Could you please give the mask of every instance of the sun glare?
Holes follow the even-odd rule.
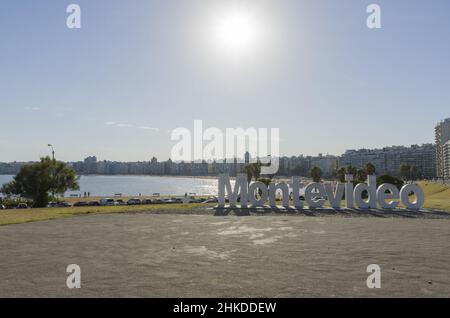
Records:
[[[261,28],[255,16],[241,8],[236,7],[229,11],[218,17],[215,26],[213,36],[219,50],[227,54],[230,54],[236,56],[247,54],[256,49],[261,35]]]

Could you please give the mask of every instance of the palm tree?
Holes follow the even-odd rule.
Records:
[[[310,170],[310,175],[314,182],[320,182],[321,179],[323,175],[323,172],[319,167],[315,166]]]
[[[250,184],[253,176],[253,168],[250,164],[246,164],[243,169],[243,171],[247,176],[247,180],[248,184]]]
[[[357,172],[357,180],[361,183],[365,182],[365,181],[367,178],[367,174],[365,170],[363,169],[358,169]]]
[[[376,171],[376,167],[371,163],[369,161],[366,165],[365,170],[368,176],[369,175],[375,175]]]
[[[250,184],[253,178],[257,181],[260,177],[261,171],[261,163],[259,162],[256,163],[250,163],[245,165],[243,169],[243,171],[246,175],[247,173],[247,180],[249,184]]]
[[[336,173],[337,177],[341,183],[345,182],[346,168],[344,167],[342,167],[338,169]]]
[[[350,165],[346,167],[346,170],[347,174],[355,176],[357,175],[357,168],[352,166],[353,165]]]

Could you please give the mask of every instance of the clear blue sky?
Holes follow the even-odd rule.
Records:
[[[0,161],[33,160],[49,153],[47,143],[54,143],[59,160],[79,160],[91,154],[103,159],[131,161],[168,158],[173,144],[168,131],[177,127],[192,128],[194,119],[202,119],[206,127],[280,127],[281,153],[288,155],[327,153],[340,154],[347,149],[433,142],[433,125],[450,114],[450,2],[446,0],[420,1],[334,1],[314,0],[254,1],[138,0],[128,1],[96,0],[82,1],[8,0],[1,3],[0,18]],[[210,39],[215,17],[233,3],[238,3],[257,17],[261,46],[249,47],[244,55],[232,59],[219,52]],[[72,31],[66,27],[66,6],[71,3],[80,4],[82,11],[82,29]],[[366,27],[366,6],[371,3],[380,4],[382,11],[382,29],[370,30]]]

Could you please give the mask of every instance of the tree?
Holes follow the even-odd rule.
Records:
[[[264,184],[268,187],[270,186],[268,185],[272,182],[272,178],[271,177],[267,177],[265,178],[258,178],[256,181],[262,182]],[[259,197],[263,196],[262,195],[262,191],[260,188],[258,191]]]
[[[376,181],[378,188],[381,184],[385,183],[389,183],[394,185],[400,190],[404,184],[403,180],[400,179],[396,177],[388,175],[383,175],[379,177],[378,177]]]
[[[353,175],[354,177],[357,176],[357,168],[352,166],[353,165],[350,165],[346,167],[346,173],[350,175]]]
[[[415,181],[416,180],[419,178],[419,170],[417,166],[413,165],[410,168],[410,176],[411,180]]]
[[[406,164],[402,164],[400,167],[400,176],[403,180],[407,180],[410,179],[411,175],[411,169],[410,165]]]
[[[45,207],[48,203],[50,199],[50,194],[62,194],[69,190],[79,190],[78,179],[74,170],[62,162],[50,159],[49,157],[41,158],[40,162],[23,166],[11,182],[3,185],[0,191],[8,195],[19,195],[25,198],[33,200],[33,207]]]
[[[376,168],[372,163],[368,162],[365,167],[365,172],[366,170],[367,175],[375,175],[376,171]]]
[[[253,163],[253,175],[255,179],[256,180],[260,178],[261,172],[261,166],[262,166],[261,162],[258,157],[258,159],[256,163]]]
[[[347,172],[345,167],[342,167],[337,170],[336,175],[340,182],[343,183],[345,182],[345,176]]]
[[[357,179],[358,183],[362,183],[366,181],[367,177],[367,173],[366,170],[362,169],[358,169],[356,175],[356,181]]]
[[[323,172],[319,167],[315,166],[310,170],[310,175],[314,182],[320,182],[321,179],[323,175]]]
[[[251,165],[250,164],[246,164],[243,169],[243,171],[247,176],[247,180],[248,184],[250,184],[253,177],[253,171],[252,171],[253,169]]]
[[[250,185],[252,179],[255,178],[256,181],[260,176],[261,172],[261,162],[258,161],[257,163],[250,163],[245,165],[243,169],[243,172],[247,174],[247,180]]]

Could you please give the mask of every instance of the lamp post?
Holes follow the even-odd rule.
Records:
[[[51,145],[53,144],[48,144],[48,148],[49,146],[52,150],[52,158],[53,162],[55,159],[54,152],[55,154],[53,146]]]

